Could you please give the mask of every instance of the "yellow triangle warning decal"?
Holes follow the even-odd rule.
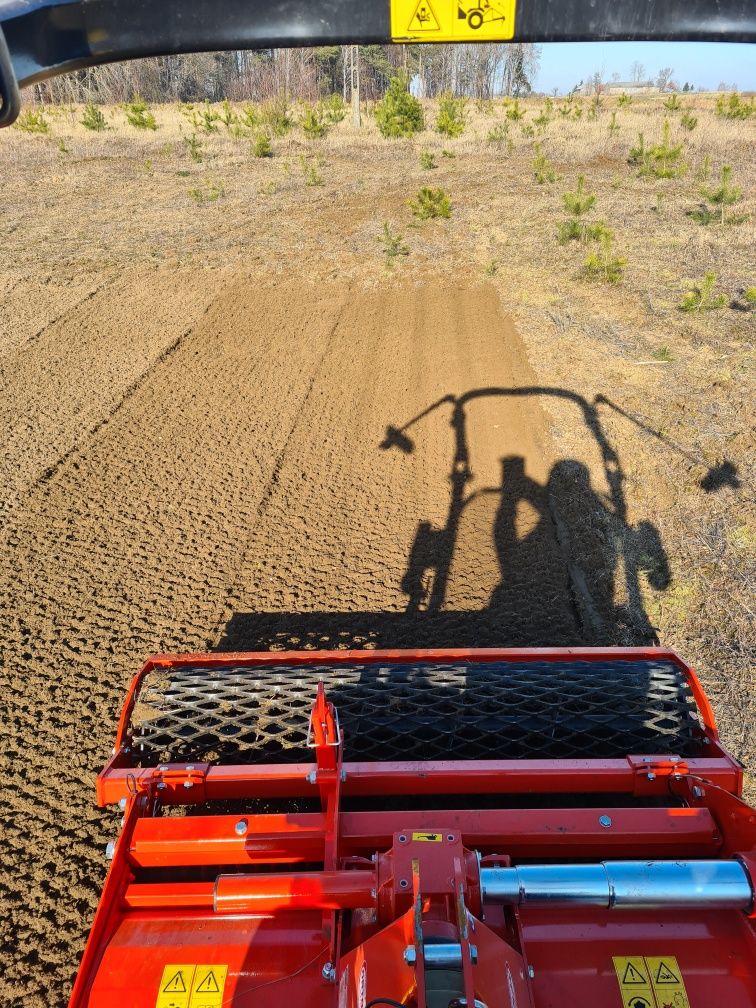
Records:
[[[162,988],[162,991],[168,993],[185,993],[187,990],[186,984],[184,978],[183,970],[178,970],[170,977]]]
[[[644,985],[647,983],[646,977],[635,968],[631,962],[628,962],[622,979],[620,984],[627,985],[631,985],[635,984]]]
[[[218,993],[220,989],[218,982],[213,971],[210,971],[200,982],[194,989],[196,993]]]
[[[680,984],[680,977],[676,976],[663,960],[659,964],[655,979],[655,983],[662,984]]]
[[[440,31],[440,24],[431,5],[430,0],[419,0],[415,8],[414,13],[407,28],[407,32],[428,31]]]

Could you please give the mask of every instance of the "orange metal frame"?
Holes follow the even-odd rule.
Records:
[[[215,964],[229,968],[222,1003],[237,1008],[271,1008],[283,999],[313,1008],[361,1008],[378,997],[425,1008],[423,950],[428,940],[443,938],[459,943],[466,1003],[482,999],[489,1008],[586,1003],[585,970],[591,971],[590,1003],[620,1006],[619,992],[611,964],[613,955],[675,955],[681,963],[710,962],[712,973],[698,976],[699,993],[688,992],[692,1008],[708,1008],[723,990],[719,955],[726,946],[728,1008],[755,1007],[753,926],[743,914],[707,912],[633,912],[631,930],[611,911],[518,910],[487,905],[481,896],[477,866],[524,861],[636,858],[752,858],[756,843],[753,811],[740,801],[742,770],[720,744],[712,710],[693,671],[675,653],[661,648],[595,649],[364,651],[163,656],[150,659],[132,683],[123,708],[113,756],[98,779],[99,803],[121,802],[125,819],[71,1000],[71,1008],[102,1008],[127,1001],[134,1008],[170,1008],[156,997],[165,964]],[[673,753],[642,753],[616,759],[344,763],[337,715],[327,698],[327,683],[319,687],[310,718],[314,762],[299,765],[227,766],[176,763],[153,768],[136,768],[127,727],[142,678],[152,670],[183,665],[251,666],[464,661],[617,660],[670,659],[684,672],[698,705],[707,756],[683,760]],[[506,795],[579,795],[588,808],[506,808]],[[213,804],[237,799],[286,801],[288,810],[231,815]],[[449,809],[449,795],[500,795],[500,808]],[[391,812],[391,796],[437,796],[436,808]],[[343,800],[357,796],[382,808],[345,812]],[[166,816],[171,806],[201,806],[214,814]],[[317,798],[320,811],[296,811],[296,800]],[[705,950],[689,938],[693,932],[712,936]],[[201,1008],[187,998],[174,1008]],[[609,815],[610,831],[598,818]]]

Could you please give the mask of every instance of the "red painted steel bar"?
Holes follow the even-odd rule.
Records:
[[[586,809],[463,810],[341,813],[340,840],[344,854],[367,855],[390,848],[395,831],[431,831],[441,828],[461,833],[464,844],[471,849],[494,850],[514,856],[557,856],[567,848],[578,848],[587,856],[608,852],[617,857],[644,851],[657,858],[667,854],[690,857],[710,855],[722,846],[717,827],[707,808],[616,808],[599,807]],[[322,861],[325,838],[323,816],[318,813],[282,815],[147,818],[137,821],[127,855],[134,867],[149,868],[208,865],[296,863]],[[245,834],[236,833],[241,823]],[[600,822],[608,816],[608,827]]]
[[[295,874],[267,875],[220,875],[215,882],[215,911],[220,914],[247,913],[267,913],[290,909],[316,909],[341,910],[373,907],[376,903],[376,879],[374,871],[330,871]]]

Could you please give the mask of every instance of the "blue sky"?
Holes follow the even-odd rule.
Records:
[[[672,67],[675,71],[674,77],[682,87],[686,80],[697,87],[715,90],[722,80],[728,85],[736,84],[739,90],[756,90],[756,45],[725,43],[598,42],[594,43],[551,43],[542,45],[540,70],[535,85],[536,90],[548,93],[555,87],[561,92],[568,91],[582,79],[602,69],[607,80],[616,70],[624,81],[630,78],[630,67],[637,61],[645,66],[649,77],[654,77],[661,67]]]

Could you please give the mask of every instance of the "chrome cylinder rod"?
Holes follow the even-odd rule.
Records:
[[[751,910],[754,903],[754,893],[748,873],[740,861],[709,860],[705,861],[629,861],[603,862],[592,865],[526,865],[513,868],[482,868],[481,879],[484,901],[501,904],[531,906],[571,905],[626,909],[663,908],[670,907]]]

